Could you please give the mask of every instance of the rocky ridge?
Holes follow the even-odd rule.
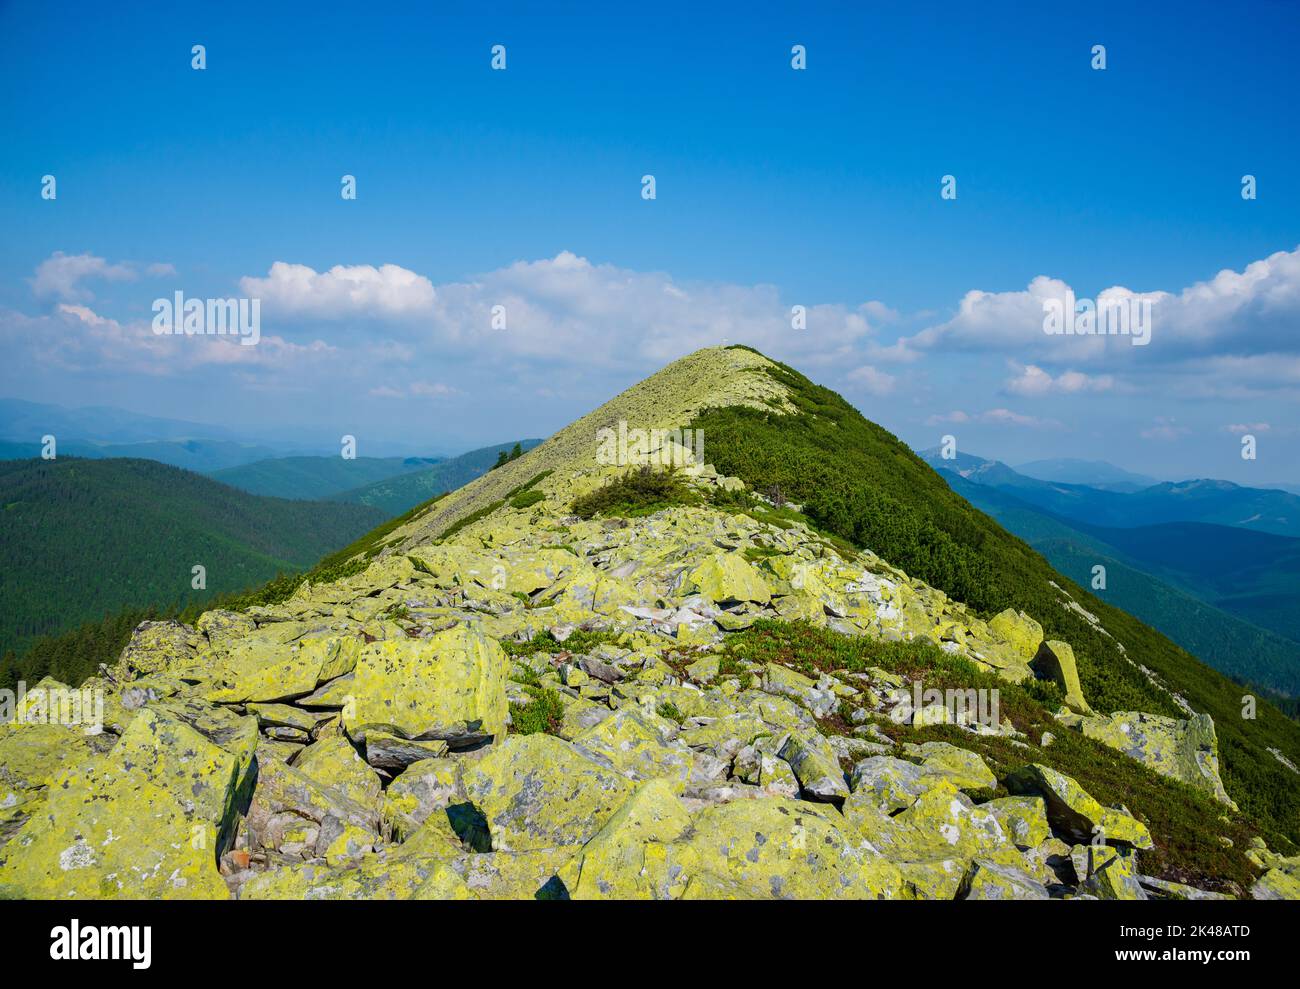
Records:
[[[115,667],[84,687],[105,692],[103,732],[20,718],[0,728],[0,895],[29,897],[378,898],[1204,898],[1219,895],[1142,873],[1142,855],[1154,846],[1148,826],[1121,806],[1105,806],[1051,764],[1051,738],[1027,738],[1010,723],[925,700],[910,678],[883,668],[806,670],[793,663],[736,659],[726,644],[767,622],[791,622],[886,642],[924,641],[1009,684],[1052,680],[1064,701],[1056,722],[1226,803],[1212,720],[1092,711],[1082,693],[1068,642],[1047,641],[1031,616],[1006,611],[986,621],[868,551],[848,552],[787,513],[741,512],[714,505],[712,495],[744,487],[698,461],[681,471],[701,501],[634,517],[579,520],[569,506],[627,469],[595,463],[593,431],[620,419],[672,427],[709,402],[782,403],[768,379],[746,373],[761,358],[747,351],[704,351],[676,364],[400,529],[360,574],[300,589],[281,605],[205,614],[191,627],[168,621],[141,625]],[[1252,896],[1300,896],[1300,859],[1277,856],[1259,843],[1247,853],[1260,871]],[[1024,753],[1023,764],[999,776],[973,748],[908,733],[944,721],[957,739],[995,736]]]

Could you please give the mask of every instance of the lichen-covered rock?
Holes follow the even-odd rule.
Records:
[[[1035,763],[1021,768],[1008,777],[1007,786],[1015,794],[1038,794],[1044,798],[1048,817],[1054,831],[1084,845],[1101,836],[1105,841],[1127,844],[1140,849],[1151,849],[1153,845],[1148,829],[1128,813],[1104,807],[1074,780],[1044,765]]]
[[[572,866],[560,873],[573,899],[630,899],[653,898],[665,891],[655,887],[650,874],[656,863],[647,866],[647,845],[654,843],[658,861],[662,864],[663,846],[679,839],[691,827],[691,818],[670,785],[665,780],[652,780],[637,789],[584,847]]]
[[[580,850],[578,846],[516,852],[504,851],[460,855],[449,862],[451,868],[476,898],[486,900],[534,899],[544,900],[569,898],[567,889],[556,875]]]
[[[350,867],[337,867],[315,863],[293,864],[272,869],[255,876],[240,889],[240,900],[340,900],[475,899],[474,895],[447,862],[435,858],[390,853],[382,856],[371,856],[358,865]]]
[[[373,729],[367,732],[365,740],[366,760],[371,766],[390,772],[398,772],[415,763],[425,760],[439,758],[446,755],[449,750],[447,742],[440,739],[428,741],[409,740]]]
[[[646,871],[652,876],[656,893],[662,898],[713,898],[720,895],[736,898],[773,899],[898,899],[905,891],[898,867],[856,842],[835,820],[836,813],[801,801],[770,797],[726,803],[703,809],[693,817],[691,833],[681,839],[648,848]]]
[[[903,747],[904,754],[922,760],[922,767],[926,776],[946,780],[958,789],[975,794],[994,791],[997,784],[996,777],[978,754],[941,741],[932,741],[920,744],[907,743]]]
[[[849,788],[834,751],[824,737],[814,731],[792,731],[777,754],[789,764],[799,782],[802,791],[807,799],[833,802],[842,800],[849,795]]]
[[[125,769],[106,755],[89,766],[80,766],[51,781],[48,795],[40,807],[7,844],[0,848],[0,895],[11,898],[46,899],[225,899],[230,895],[217,870],[215,840],[210,827],[196,822],[168,789],[151,781],[142,769]]]
[[[453,759],[440,758],[426,760],[412,764],[384,791],[383,817],[399,839],[417,830],[430,816],[464,800],[460,764]]]
[[[771,592],[760,573],[741,554],[734,552],[715,552],[691,571],[687,579],[688,586],[696,589],[705,597],[714,602],[743,601],[766,603],[770,600]]]
[[[381,795],[382,781],[346,738],[336,736],[321,740],[305,748],[293,764],[295,770],[325,788],[333,788],[360,807],[373,808]]]
[[[120,656],[114,672],[115,679],[120,682],[176,669],[186,669],[195,665],[198,649],[204,638],[193,628],[173,620],[142,622],[133,632],[130,640]]]
[[[992,814],[998,821],[1004,832],[1013,843],[1024,850],[1035,847],[1052,837],[1044,800],[1038,796],[1019,796],[990,800],[980,805],[981,810]]]
[[[1279,868],[1274,868],[1269,870],[1255,882],[1251,889],[1251,894],[1255,899],[1278,900],[1300,900],[1300,875],[1290,873]]]
[[[464,769],[463,783],[467,798],[486,818],[493,850],[524,851],[583,843],[593,836],[635,789],[635,784],[607,763],[558,738],[540,734],[509,737],[481,759]]]
[[[672,738],[677,727],[662,717],[630,706],[622,708],[574,737],[573,745],[583,751],[606,761],[620,772],[634,780],[667,779],[682,785],[689,778],[695,755],[688,746]]]
[[[1090,711],[1083,694],[1072,648],[1069,644],[1058,640],[1046,640],[1040,646],[1032,664],[1033,668],[1038,675],[1054,680],[1061,688],[1065,695],[1065,704],[1074,711],[1086,714]]]
[[[503,734],[508,714],[506,683],[509,664],[501,645],[471,625],[461,625],[425,639],[384,640],[365,644],[357,661],[352,702],[343,708],[343,723],[349,735],[360,743],[371,729],[410,739],[441,739],[453,744],[470,744]]]
[[[1047,889],[1024,870],[983,859],[974,859],[964,899],[973,900],[1045,900],[1050,898]]]
[[[764,674],[763,687],[767,692],[789,698],[806,709],[815,717],[820,718],[825,717],[837,709],[839,702],[834,692],[802,674],[776,663],[768,663]]]
[[[140,710],[108,757],[126,770],[139,770],[150,782],[171,794],[195,827],[211,830],[206,838],[219,856],[233,838],[237,815],[251,793],[255,769],[254,757],[257,746],[256,720],[218,709],[200,709],[200,717],[183,705],[160,704],[156,708]]]
[[[298,769],[276,761],[261,768],[246,822],[250,847],[275,853],[287,859],[309,859],[324,856],[329,844],[338,834],[332,832],[336,825],[351,825],[378,835],[380,829],[378,799],[362,804],[350,798],[342,786],[323,785]]]
[[[1043,640],[1043,628],[1039,623],[1029,616],[1014,609],[1007,609],[992,618],[988,624],[991,632],[1013,648],[1024,661],[1033,661]]]
[[[1079,726],[1082,733],[1111,747],[1167,776],[1198,787],[1234,809],[1235,805],[1226,792],[1219,773],[1218,742],[1213,720],[1208,714],[1197,714],[1186,720],[1139,712],[1117,712],[1107,716],[1084,717]]]
[[[1082,888],[1100,899],[1135,900],[1149,899],[1136,877],[1131,857],[1120,853],[1114,847],[1093,845],[1087,848],[1087,879]]]

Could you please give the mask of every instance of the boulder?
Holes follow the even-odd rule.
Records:
[[[30,899],[226,899],[230,894],[217,869],[217,858],[210,826],[198,823],[165,786],[151,781],[144,770],[125,767],[106,756],[52,779],[47,799],[6,845],[0,848],[0,897]]]
[[[503,734],[508,714],[506,687],[509,664],[501,645],[472,625],[459,625],[426,639],[395,639],[366,643],[358,658],[351,702],[343,708],[343,723],[348,735],[358,742],[364,742],[368,731],[376,730],[398,737],[420,740],[441,739],[454,746],[474,744]]]
[[[1085,735],[1121,752],[1162,774],[1197,787],[1235,810],[1236,806],[1227,793],[1220,777],[1217,737],[1213,720],[1207,713],[1197,714],[1186,720],[1139,712],[1117,712],[1107,716],[1086,717],[1080,723],[1080,729]]]
[[[1041,644],[1031,666],[1037,676],[1055,681],[1065,693],[1065,705],[1074,711],[1084,714],[1091,712],[1085,700],[1080,683],[1075,659],[1072,648],[1067,643],[1056,640],[1047,640]]]
[[[706,598],[715,602],[727,602],[750,601],[765,604],[770,601],[771,591],[761,575],[739,552],[715,552],[692,570],[687,577],[687,587],[695,589]]]
[[[596,833],[635,789],[635,784],[607,763],[560,739],[542,734],[509,737],[462,772],[467,800],[480,810],[488,825],[493,850],[523,851],[584,843]]]
[[[983,859],[974,859],[964,899],[973,900],[1045,900],[1050,898],[1047,889],[1032,876],[1021,869]]]
[[[1016,794],[1035,794],[1044,797],[1048,817],[1054,832],[1072,841],[1086,844],[1103,834],[1106,842],[1116,842],[1148,850],[1153,847],[1148,828],[1126,812],[1104,807],[1074,780],[1042,764],[1031,764],[1016,770],[1007,779],[1007,788]]]

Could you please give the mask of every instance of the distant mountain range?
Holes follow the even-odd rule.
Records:
[[[1242,487],[1229,481],[1202,479],[1158,483],[1135,491],[1108,490],[1084,484],[1046,481],[1023,474],[1000,462],[959,452],[953,459],[943,459],[936,447],[919,454],[935,468],[957,474],[972,483],[1015,491],[1020,498],[1048,512],[1094,525],[1122,528],[1171,522],[1205,522],[1300,538],[1300,497],[1286,490]]]
[[[453,491],[488,472],[496,462],[500,453],[511,451],[515,445],[514,441],[481,448],[446,460],[424,470],[403,472],[336,495],[336,500],[358,503],[378,508],[386,515],[398,515],[438,494]],[[533,438],[519,441],[522,450],[526,452],[540,444],[541,440]]]
[[[323,456],[276,457],[211,472],[212,478],[250,493],[275,497],[319,499],[332,497],[404,473],[426,470],[446,459],[441,457],[376,458],[360,457],[349,459],[334,455]]]
[[[1300,539],[1264,530],[1257,515],[1267,514],[1269,526],[1288,529],[1288,493],[1245,488],[1223,482],[1160,483],[1134,492],[1106,491],[1077,484],[1056,484],[1030,478],[1001,463],[966,454],[946,461],[933,449],[922,454],[956,492],[1042,553],[1057,569],[1084,586],[1092,586],[1094,565],[1106,567],[1106,588],[1094,592],[1153,625],[1211,665],[1227,673],[1296,696],[1300,688]],[[1199,519],[1185,520],[1187,515],[1248,520],[1248,525],[1226,525]]]
[[[54,435],[59,455],[98,459],[120,457],[149,459],[208,474],[264,460],[316,456],[339,459],[336,441],[308,437],[288,438],[274,434],[273,427],[251,430],[143,415],[118,408],[96,406],[76,408],[12,399],[0,399],[0,460],[25,459],[40,456],[42,436]],[[408,449],[405,444],[378,450],[378,444],[369,444],[364,452],[398,454]],[[356,486],[377,479],[358,468],[351,483]],[[430,464],[442,458],[418,456]],[[404,460],[403,456],[374,458]],[[417,448],[412,452],[425,454]]]
[[[1017,465],[1014,469],[1020,474],[1036,479],[1054,482],[1085,485],[1108,490],[1135,491],[1161,483],[1158,479],[1128,471],[1106,462],[1071,458],[1058,458],[1033,461]]]

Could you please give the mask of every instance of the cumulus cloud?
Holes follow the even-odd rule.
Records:
[[[0,339],[12,360],[24,359],[34,365],[69,371],[118,371],[156,376],[171,375],[205,367],[240,366],[250,369],[297,369],[306,361],[330,357],[337,349],[319,339],[302,345],[271,334],[263,334],[256,346],[243,346],[235,335],[155,335],[149,320],[120,321],[103,315],[80,303],[59,303],[51,314],[32,317],[10,310],[0,311]]]
[[[1011,366],[1016,371],[1015,376],[1005,381],[1004,388],[1007,392],[1024,397],[1043,397],[1051,395],[1069,395],[1110,391],[1115,387],[1115,379],[1109,375],[1090,375],[1072,370],[1065,371],[1054,377],[1050,373],[1035,365],[1020,365],[1013,362]]]
[[[677,281],[663,272],[641,272],[592,261],[564,250],[552,258],[517,262],[467,280],[435,284],[428,278],[396,265],[339,265],[322,274],[305,265],[276,261],[265,278],[247,277],[240,280],[241,292],[261,299],[266,313],[291,318],[376,321],[403,339],[471,358],[505,356],[606,366],[664,363],[700,347],[740,341],[811,366],[830,365],[853,354],[856,345],[897,314],[881,303],[870,301],[854,307],[827,304],[804,306],[802,329],[775,286]]]
[[[306,265],[276,261],[265,278],[246,276],[240,280],[240,290],[248,297],[261,299],[264,309],[269,312],[320,319],[352,319],[360,316],[406,318],[429,315],[433,309],[436,293],[430,280],[396,264],[372,265],[336,265],[325,272],[318,272]]]

